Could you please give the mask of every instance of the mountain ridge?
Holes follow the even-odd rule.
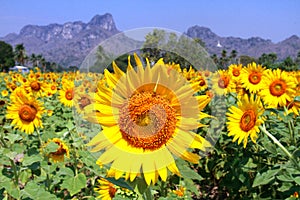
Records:
[[[70,66],[72,65],[79,66],[87,54],[102,41],[112,36],[121,32],[117,28],[112,15],[109,12],[102,15],[96,15],[87,23],[81,21],[67,22],[62,24],[54,23],[42,26],[36,25],[26,25],[20,30],[19,34],[13,33],[8,34],[0,39],[14,46],[17,44],[23,43],[28,55],[34,54],[41,54],[49,61],[58,63],[64,66]],[[222,37],[215,33],[209,28],[197,25],[188,28],[185,34],[192,38],[199,38],[205,42],[206,48],[210,55],[221,55],[222,50],[226,50],[229,54],[233,49],[237,51],[239,55],[246,55],[257,58],[263,53],[276,53],[279,59],[283,59],[288,56],[295,57],[300,49],[300,39],[297,35],[293,35],[277,43],[273,43],[271,40],[258,37],[252,37],[245,39],[238,37]]]

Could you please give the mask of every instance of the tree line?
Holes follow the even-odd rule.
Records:
[[[23,44],[16,44],[14,48],[13,47],[13,46],[3,41],[0,41],[0,71],[7,72],[12,67],[17,65],[26,66],[30,68],[34,68],[37,67],[41,69],[43,71],[53,71],[58,72],[65,71],[67,70],[60,65],[55,62],[51,62],[46,60],[43,56],[42,54],[36,54],[32,53],[31,55],[27,55],[26,50]],[[79,69],[75,66],[71,66],[67,69],[73,71]]]

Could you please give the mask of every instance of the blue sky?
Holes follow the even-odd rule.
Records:
[[[27,24],[40,25],[46,25],[52,23],[63,23],[71,21],[79,21],[88,22],[94,15],[98,14],[111,13],[119,30],[124,31],[136,28],[149,27],[161,27],[183,32],[193,25],[208,26],[211,30],[220,36],[232,36],[246,38],[257,36],[277,42],[286,39],[292,35],[296,35],[300,36],[300,1],[296,0],[253,0],[249,1],[235,0],[228,1],[214,0],[187,0],[183,1],[167,0],[142,0],[136,1],[130,0],[126,1],[116,0],[53,0],[49,1],[33,0],[0,0],[0,37],[12,32],[19,33],[20,29]]]

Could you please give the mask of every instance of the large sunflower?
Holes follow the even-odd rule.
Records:
[[[257,64],[253,62],[252,64],[248,64],[247,67],[243,68],[241,71],[240,79],[244,88],[250,91],[250,93],[256,93],[260,91],[263,87],[263,80],[265,72],[265,68],[260,65],[257,65]]]
[[[30,96],[23,93],[22,95],[13,95],[13,97],[14,101],[7,107],[7,111],[6,118],[8,119],[12,119],[12,125],[15,125],[15,127],[28,134],[30,134],[34,132],[34,128],[41,127],[42,127],[42,125],[41,116],[44,111],[44,109],[42,103]]]
[[[258,96],[255,100],[252,94],[249,98],[248,95],[244,95],[237,103],[238,107],[232,105],[229,109],[229,113],[227,113],[228,118],[227,127],[229,132],[228,135],[230,136],[234,136],[233,141],[234,143],[237,139],[239,145],[243,141],[244,148],[246,147],[248,140],[248,136],[250,136],[251,140],[255,143],[258,136],[257,134],[259,131],[259,125],[263,124],[263,119],[259,117],[264,113],[263,106]]]
[[[286,106],[288,102],[292,102],[294,96],[296,92],[295,90],[296,86],[296,80],[294,76],[289,76],[287,72],[277,69],[272,71],[270,70],[267,71],[265,80],[263,83],[263,88],[259,94],[262,98],[265,104],[266,104],[271,108],[277,108],[278,104],[280,106]]]
[[[200,156],[191,152],[189,148],[196,148],[204,151],[209,144],[205,139],[191,131],[202,125],[198,121],[204,114],[200,112],[207,104],[210,99],[206,96],[194,96],[194,91],[186,79],[175,70],[168,71],[161,58],[152,68],[147,59],[147,66],[144,68],[139,58],[135,54],[135,58],[137,65],[137,72],[129,64],[129,68],[126,74],[115,67],[116,75],[106,71],[104,72],[109,87],[98,87],[98,91],[95,96],[95,114],[98,121],[104,129],[90,141],[89,146],[94,146],[93,152],[105,150],[96,162],[101,165],[112,163],[108,175],[113,176],[117,179],[125,174],[125,179],[129,179],[133,181],[137,175],[142,173],[147,184],[156,183],[159,175],[164,182],[167,179],[168,169],[175,174],[180,175],[174,159],[172,155],[197,164]]]

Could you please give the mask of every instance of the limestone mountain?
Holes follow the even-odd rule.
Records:
[[[92,49],[102,41],[111,36],[120,32],[116,27],[112,15],[107,13],[103,15],[96,15],[87,23],[79,21],[73,22],[69,22],[62,24],[50,24],[45,26],[29,25],[22,28],[19,34],[10,34],[0,39],[14,46],[17,44],[23,43],[28,55],[32,53],[38,54],[42,54],[48,61],[52,61],[60,64],[66,66],[74,65],[79,66],[85,57],[90,51]]]
[[[247,39],[243,39],[238,37],[223,37],[216,34],[209,29],[209,28],[197,26],[193,26],[188,29],[186,33],[189,37],[195,38],[199,38],[205,42],[206,47],[207,51],[211,54],[215,54],[220,55],[222,50],[226,50],[229,54],[232,50],[236,50],[239,55],[246,55],[251,56],[256,58],[260,56],[264,53],[276,53],[279,59],[283,59],[289,56],[295,57],[300,50],[300,39],[298,36],[294,35],[282,41],[277,43],[273,43],[272,41],[267,39],[263,39],[259,37],[252,37]]]
[[[116,27],[112,14],[106,13],[107,14],[94,16],[89,22],[85,23],[80,21],[70,22],[59,24],[55,23],[43,26],[33,25],[28,25],[22,28],[19,34],[12,33],[0,39],[14,46],[23,43],[26,50],[27,55],[36,54],[41,54],[49,61],[58,63],[66,67],[73,65],[80,66],[87,54],[101,42],[110,37],[121,32]],[[195,38],[199,38],[205,42],[206,48],[210,55],[215,54],[220,55],[222,50],[226,50],[229,54],[231,50],[236,50],[239,55],[246,55],[258,58],[262,53],[276,53],[279,59],[283,59],[288,56],[295,57],[300,50],[300,39],[298,36],[294,35],[278,43],[273,43],[271,40],[263,39],[259,37],[252,37],[247,39],[243,39],[238,37],[223,37],[216,34],[206,27],[195,26],[188,28],[186,34],[190,37]],[[141,46],[141,42],[127,38],[121,41],[125,47],[127,43],[133,46],[132,44],[138,44],[135,46]]]

